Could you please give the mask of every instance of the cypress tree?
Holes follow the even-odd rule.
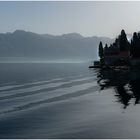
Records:
[[[108,46],[109,45],[105,44],[104,51],[104,57],[106,54],[107,49],[108,51]]]
[[[108,49],[108,45],[106,43],[105,45],[105,49]]]
[[[133,57],[138,57],[139,55],[139,49],[138,40],[138,36],[136,32],[133,33],[133,38],[131,42],[131,52]]]
[[[130,56],[132,56],[133,58],[134,54],[134,43],[132,39],[131,39],[130,52]]]
[[[99,56],[101,60],[104,56],[103,46],[101,41],[100,40],[99,47]]]
[[[140,33],[137,33],[138,40],[137,44],[138,50],[137,48],[138,53],[138,57],[140,57]]]
[[[120,51],[125,51],[129,50],[129,42],[128,42],[126,34],[124,30],[123,31],[122,29],[121,34],[119,37],[119,41]]]

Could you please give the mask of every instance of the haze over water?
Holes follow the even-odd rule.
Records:
[[[137,76],[136,72],[113,73],[112,71],[103,71],[88,69],[88,63],[82,63],[70,64],[64,63],[48,63],[50,64],[42,63],[18,63],[12,64],[0,64],[0,78],[1,76],[0,85],[0,138],[138,138],[140,137],[139,128],[140,128],[139,121],[140,110],[139,99],[139,89]]]
[[[130,70],[131,69],[118,71],[95,69],[88,69],[89,61],[98,59],[98,45],[101,40],[104,48],[105,42],[109,46],[119,34],[122,29],[126,31],[129,42],[131,42],[133,32],[140,32],[140,18],[137,16],[140,11],[140,2],[128,1],[130,2],[110,1],[107,2],[103,1],[87,1],[83,2],[77,1],[62,2],[40,1],[36,2],[30,1],[26,2],[24,1],[2,2],[1,0],[0,5],[0,93],[0,138],[12,138],[16,139],[20,138],[25,139],[25,138],[38,139],[43,138],[47,139],[52,138],[111,138],[134,138],[140,138],[140,85],[140,69]]]

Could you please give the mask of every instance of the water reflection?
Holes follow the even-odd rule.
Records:
[[[124,110],[129,105],[131,100],[134,99],[134,102],[133,102],[135,105],[140,103],[140,70],[128,69],[130,70],[116,70],[118,71],[112,70],[104,70],[100,69],[98,72],[97,77],[97,82],[99,85],[101,90],[103,90],[107,88],[111,88],[111,87],[115,89],[115,97],[116,97],[118,102],[119,102],[124,105],[123,106]]]

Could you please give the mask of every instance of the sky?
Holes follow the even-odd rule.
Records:
[[[18,29],[29,31],[41,34],[46,34],[59,35],[68,33],[75,32],[79,33],[84,36],[104,36],[114,38],[120,33],[121,29],[124,29],[127,33],[131,33],[140,31],[140,17],[139,19],[140,11],[140,1],[130,2],[124,1],[65,1],[33,1],[21,1],[23,2],[17,1],[0,1],[0,33],[12,32]]]

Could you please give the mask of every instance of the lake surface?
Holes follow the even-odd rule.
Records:
[[[88,63],[52,63],[54,64],[40,63],[4,63],[0,65],[0,138],[73,138],[140,138],[140,107],[139,103],[140,97],[140,71],[126,71],[116,72],[112,71],[88,69]]]

